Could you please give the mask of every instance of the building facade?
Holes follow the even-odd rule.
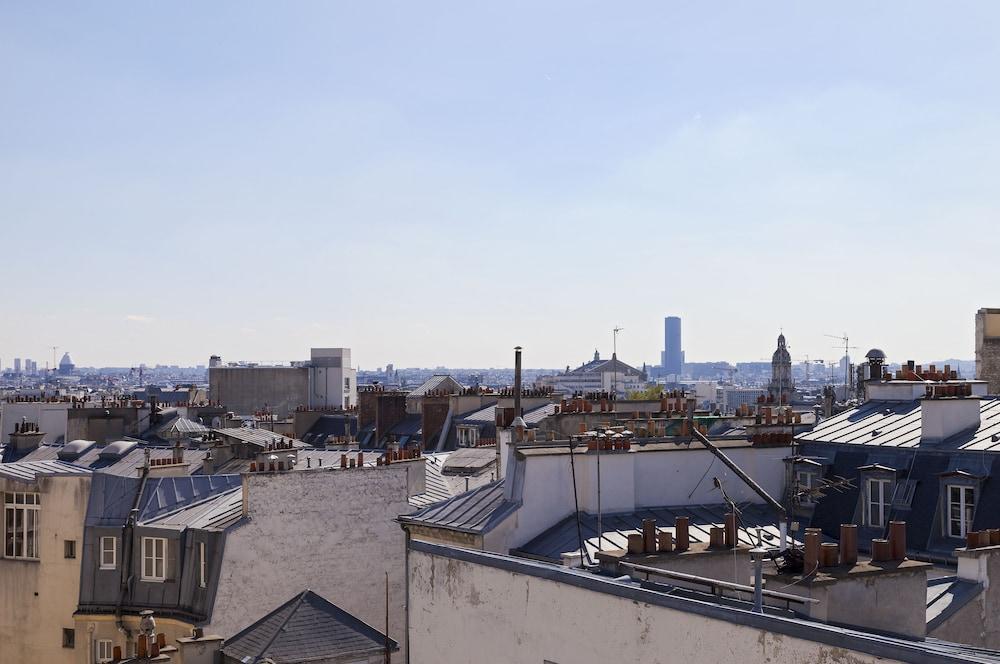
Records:
[[[682,373],[684,360],[684,356],[682,348],[681,321],[679,317],[672,316],[664,318],[664,350],[661,355],[661,364],[664,374],[678,376]]]
[[[975,327],[976,379],[987,381],[989,394],[1000,395],[1000,309],[983,308],[977,312]]]

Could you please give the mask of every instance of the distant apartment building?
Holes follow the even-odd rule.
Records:
[[[235,414],[246,415],[266,411],[280,418],[286,418],[299,407],[339,409],[354,407],[357,403],[357,382],[356,371],[351,365],[351,352],[349,348],[312,348],[310,360],[288,366],[224,366],[218,356],[213,356],[209,368],[209,386],[211,399],[226,404]]]
[[[976,313],[975,331],[976,375],[977,379],[986,381],[988,385],[988,394],[1000,395],[1000,309],[992,308],[983,308]]]
[[[718,389],[718,402],[723,413],[730,414],[735,413],[742,406],[751,406],[757,404],[760,397],[767,395],[767,390],[763,388],[731,386],[723,386]]]

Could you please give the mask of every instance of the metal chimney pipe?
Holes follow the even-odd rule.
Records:
[[[514,414],[515,418],[523,415],[521,408],[521,393],[522,387],[521,364],[521,354],[522,348],[518,345],[515,349],[514,391]]]

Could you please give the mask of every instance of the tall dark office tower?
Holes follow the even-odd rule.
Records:
[[[683,356],[681,336],[681,318],[672,316],[666,317],[664,322],[665,326],[664,349],[661,359],[661,363],[665,374],[681,374],[683,363]]]

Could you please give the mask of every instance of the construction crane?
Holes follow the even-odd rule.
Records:
[[[849,345],[849,338],[846,332],[841,336],[827,334],[826,336],[841,341],[843,344],[844,356],[845,358],[849,357],[849,351],[858,347]],[[847,393],[850,385],[850,363],[848,360],[845,364],[845,402],[848,397]],[[835,348],[840,349],[839,345],[834,347]]]
[[[805,381],[808,384],[810,380],[810,375],[811,365],[815,363],[820,365],[824,364],[824,360],[820,359],[812,360],[808,354],[807,354],[799,358],[795,358],[796,362],[804,363],[806,376]]]

